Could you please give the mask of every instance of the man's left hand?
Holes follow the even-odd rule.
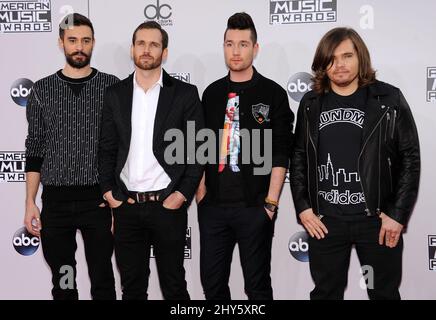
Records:
[[[185,198],[181,193],[177,192],[173,192],[164,200],[163,205],[164,208],[172,210],[176,210],[180,208],[183,204],[185,202]]]
[[[401,236],[402,228],[403,230],[403,225],[399,223],[385,214],[381,212],[380,217],[381,221],[382,219],[382,224],[381,229],[379,235],[379,244],[381,245],[385,244],[388,248],[394,248],[398,243]]]

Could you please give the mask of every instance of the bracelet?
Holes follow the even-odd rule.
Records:
[[[265,201],[265,203],[271,204],[276,206],[277,208],[278,206],[278,201],[276,201],[272,200],[267,197],[266,197],[264,201]]]

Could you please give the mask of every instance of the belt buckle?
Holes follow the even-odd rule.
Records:
[[[136,199],[137,203],[143,203],[147,201],[147,199],[145,198],[147,198],[145,193],[143,192],[139,192],[137,193],[136,194]]]
[[[160,195],[160,193],[158,192],[137,192],[135,196],[137,203],[144,203],[149,201],[156,202],[154,201],[159,201]]]
[[[155,192],[153,195],[154,202],[155,201],[159,201],[160,197],[160,192]]]
[[[148,200],[153,202],[158,201],[158,194],[155,192],[150,192],[148,196]]]

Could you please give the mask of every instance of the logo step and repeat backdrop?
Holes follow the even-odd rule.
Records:
[[[201,94],[207,85],[226,74],[222,50],[223,34],[228,16],[236,12],[245,11],[252,15],[258,29],[260,50],[254,64],[262,74],[275,80],[287,90],[292,111],[296,112],[300,98],[312,88],[310,68],[316,46],[322,35],[334,26],[351,26],[359,32],[367,43],[380,79],[401,88],[410,104],[418,126],[422,153],[422,173],[419,199],[405,234],[404,265],[401,293],[404,299],[436,299],[436,217],[433,213],[434,183],[436,175],[433,165],[436,154],[434,131],[436,123],[436,43],[430,40],[436,36],[435,0],[423,0],[416,3],[387,0],[296,0],[288,1],[266,0],[220,0],[128,0],[128,6],[125,2],[98,0],[56,0],[6,1],[0,0],[1,77],[0,82],[0,187],[1,200],[0,249],[2,261],[0,299],[50,299],[50,272],[44,261],[38,238],[31,236],[23,227],[25,188],[25,164],[24,143],[27,131],[26,104],[34,82],[62,68],[64,64],[63,52],[57,47],[58,25],[63,16],[72,12],[78,12],[89,16],[94,24],[97,40],[92,62],[94,67],[122,78],[132,72],[133,68],[129,53],[131,35],[136,26],[145,20],[157,20],[169,33],[169,56],[164,66],[171,75],[181,80],[195,84]],[[308,265],[308,237],[296,220],[287,178],[280,203],[280,210],[274,236],[272,256],[272,281],[275,299],[307,299],[313,286]],[[204,299],[199,276],[199,240],[196,206],[190,207],[185,254],[186,276],[192,299]],[[353,250],[346,299],[367,299],[362,281],[365,271],[361,269],[356,255]],[[78,234],[78,281],[80,298],[89,299],[89,282],[80,234]],[[236,248],[230,282],[233,299],[245,299],[242,274]],[[153,262],[149,292],[151,299],[161,299],[155,266]],[[121,297],[118,273],[116,277],[118,297]]]

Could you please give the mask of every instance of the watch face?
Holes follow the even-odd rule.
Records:
[[[277,211],[277,206],[274,205],[269,203],[267,203],[263,206],[270,211],[275,212]]]

